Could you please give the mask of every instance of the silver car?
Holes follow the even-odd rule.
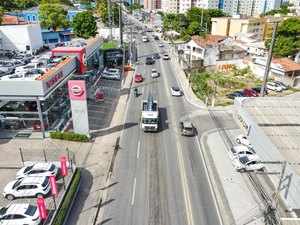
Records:
[[[108,79],[119,80],[120,80],[120,74],[119,69],[110,69],[106,71],[102,74],[102,78]]]

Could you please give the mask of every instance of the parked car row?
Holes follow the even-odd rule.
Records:
[[[275,81],[273,82],[269,82],[266,84],[266,88],[273,91],[277,92],[281,92],[281,91],[289,89],[288,88],[288,86],[282,82],[280,81]]]
[[[50,184],[49,175],[57,176],[58,168],[52,163],[46,163],[40,162],[33,165],[26,166],[19,170],[16,175],[16,180],[8,183],[5,187],[3,191],[3,196],[9,200],[14,200],[12,199],[19,198],[36,197],[38,198],[43,197],[50,192]],[[27,204],[20,204],[10,204],[4,207],[0,207],[0,224],[17,224],[38,225],[41,221],[37,207],[33,205]]]
[[[242,145],[234,146],[228,151],[230,157],[232,161],[232,164],[235,170],[239,172],[259,171],[264,169],[264,165],[262,164],[260,159],[253,148],[252,147],[251,143],[250,143],[245,135],[238,135],[236,138],[236,142]]]

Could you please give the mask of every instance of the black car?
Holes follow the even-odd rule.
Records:
[[[259,95],[261,91],[261,87],[253,87],[255,88],[250,88],[255,91],[256,91]],[[266,88],[265,91],[265,95],[269,93],[268,92]]]
[[[156,40],[159,40],[159,37],[158,36],[154,36],[155,41]]]
[[[235,97],[244,97],[240,95],[242,94],[240,94],[235,92],[236,93],[231,93],[226,95],[226,97],[231,99],[235,99]]]
[[[160,59],[161,58],[159,54],[160,53],[155,53],[153,56],[154,59]]]
[[[245,92],[241,91],[236,91],[233,93],[237,93],[241,95],[241,97],[249,97]]]
[[[146,64],[149,65],[156,63],[155,62],[155,61],[151,56],[147,56],[149,57],[146,57]]]

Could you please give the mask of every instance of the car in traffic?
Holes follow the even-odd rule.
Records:
[[[267,89],[278,92],[281,92],[283,89],[281,86],[273,82],[267,82],[266,87]]]
[[[154,38],[154,40],[159,40],[159,37],[155,35]]]
[[[256,153],[253,148],[245,146],[239,145],[241,146],[232,146],[234,147],[230,148],[229,153],[230,158],[233,160],[237,158],[249,155],[253,155],[256,154]]]
[[[187,121],[182,121],[184,122],[180,122],[179,125],[179,126],[181,133],[182,136],[194,136],[196,133],[196,129],[191,122]]]
[[[183,94],[180,88],[176,86],[172,86],[174,87],[171,87],[171,92],[172,96],[181,96]]]
[[[119,69],[109,68],[111,69],[109,69],[106,71],[104,71],[101,77],[101,78],[115,80],[120,80],[121,76],[120,78],[120,73]]]
[[[23,197],[21,198],[28,197],[35,197],[40,198],[45,196],[49,193],[50,189],[50,185],[49,178],[45,177],[26,177],[21,179],[12,181],[8,183],[5,187],[3,191],[3,196],[9,200],[12,200],[18,197]]]
[[[241,172],[260,171],[264,169],[264,166],[259,158],[256,154],[252,155],[249,155],[240,157],[233,160],[232,163],[233,166],[236,171]]]
[[[242,91],[245,93],[250,97],[259,97],[259,93],[258,93],[252,89],[246,88]]]
[[[154,59],[160,59],[161,58],[159,54],[160,53],[155,53],[153,56]]]
[[[146,59],[146,65],[151,65],[155,63],[155,60],[151,57],[153,56],[147,56]]]
[[[245,135],[241,134],[237,136],[236,139],[235,139],[238,144],[240,144],[251,147],[253,146],[251,144]]]
[[[161,41],[158,45],[160,47],[164,47],[164,45]]]
[[[29,177],[44,176],[48,177],[52,175],[57,177],[58,169],[53,163],[39,162],[32,165],[26,166],[22,168],[17,172],[16,179],[20,179],[25,177]]]
[[[21,203],[17,204],[10,204],[4,207],[0,207],[0,224],[3,225],[36,225],[40,224],[41,221],[39,213],[37,206],[24,203]]]
[[[137,83],[139,83],[143,81],[143,79],[142,74],[135,74],[134,81]]]
[[[169,60],[170,59],[168,54],[166,53],[163,54],[163,59],[165,60]]]
[[[288,86],[282,82],[280,81],[274,81],[274,83],[282,87],[282,90],[287,90],[288,88]]]
[[[159,73],[157,69],[151,69],[151,76],[152,78],[156,78],[159,77]]]
[[[226,94],[226,97],[230,99],[234,99],[233,100],[237,97],[243,97],[241,94],[237,93],[229,93],[231,94]]]

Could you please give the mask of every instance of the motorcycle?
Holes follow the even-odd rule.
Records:
[[[134,92],[135,97],[138,97],[139,95],[138,89],[136,88],[135,87]]]

